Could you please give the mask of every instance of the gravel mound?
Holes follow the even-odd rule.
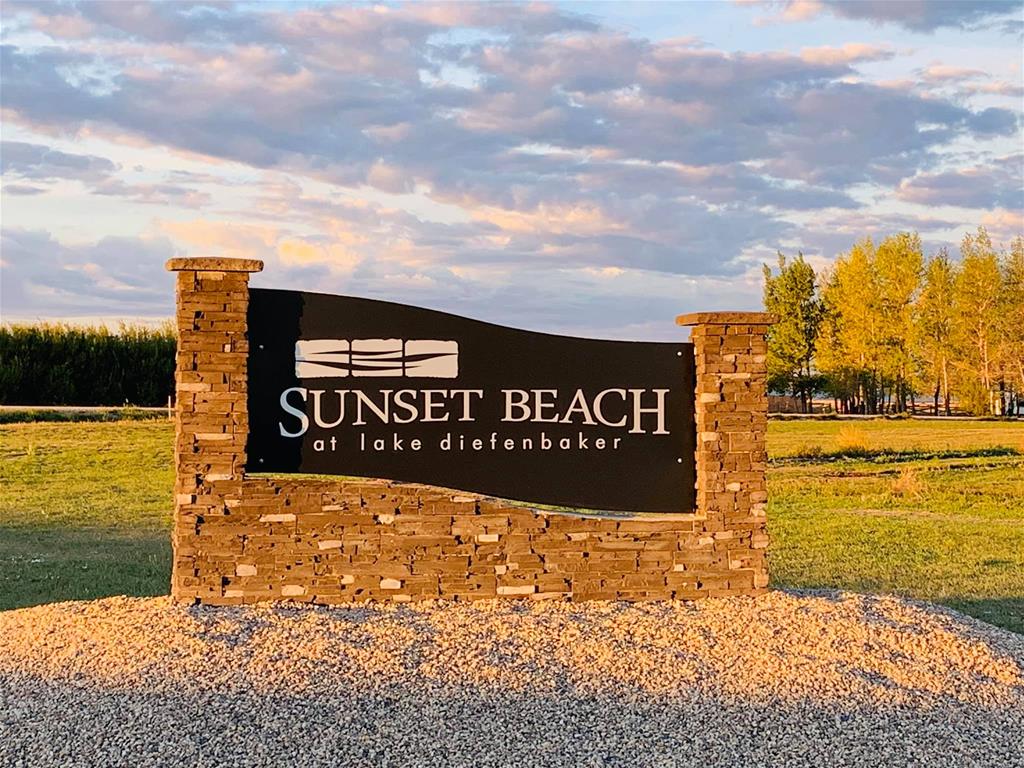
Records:
[[[168,599],[117,598],[0,612],[0,766],[398,766],[868,766],[891,765],[1024,766],[1024,637],[925,604],[889,597],[774,592],[763,597],[648,604],[499,601],[325,608],[297,607],[210,608],[177,606]]]

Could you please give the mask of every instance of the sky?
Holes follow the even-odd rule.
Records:
[[[674,315],[695,311],[760,308],[762,265],[799,252],[820,269],[862,237],[917,230],[929,255],[982,225],[1002,245],[1024,230],[1024,8],[1021,1],[821,0],[655,3],[457,3],[433,4],[30,2],[3,0],[0,69],[0,316],[5,321],[158,319],[173,313],[173,281],[163,262],[179,255],[259,258],[267,264],[251,285],[354,295],[406,303],[527,329],[604,338],[678,340]]]

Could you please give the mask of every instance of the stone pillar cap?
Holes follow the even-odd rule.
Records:
[[[252,273],[262,271],[264,265],[263,261],[254,259],[220,258],[207,258],[171,258],[165,264],[165,268],[169,271],[204,271],[227,272],[248,272]]]
[[[684,326],[713,325],[773,325],[776,321],[774,314],[763,312],[725,311],[718,312],[698,312],[683,314],[676,317],[676,324]]]

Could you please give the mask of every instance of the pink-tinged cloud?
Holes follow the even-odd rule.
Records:
[[[997,241],[1007,243],[1014,238],[1024,235],[1024,209],[1018,208],[1014,210],[1001,209],[984,213],[981,218],[981,223]]]
[[[897,193],[900,198],[907,201],[928,205],[945,205],[983,209],[1001,207],[1024,211],[1024,153],[994,158],[990,164],[936,173],[921,173],[900,183]]]
[[[955,66],[940,64],[931,64],[920,71],[921,79],[929,83],[960,82],[988,77],[987,72],[975,68]]]
[[[800,55],[803,60],[813,64],[832,65],[841,65],[864,62],[882,61],[892,59],[895,55],[894,49],[887,45],[876,45],[860,43],[849,43],[838,47],[828,46],[801,49]]]

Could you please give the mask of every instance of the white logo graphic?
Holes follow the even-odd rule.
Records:
[[[457,378],[458,373],[458,342],[448,340],[355,339],[351,340],[317,339],[297,341],[295,347],[295,373],[298,378],[361,377]]]

